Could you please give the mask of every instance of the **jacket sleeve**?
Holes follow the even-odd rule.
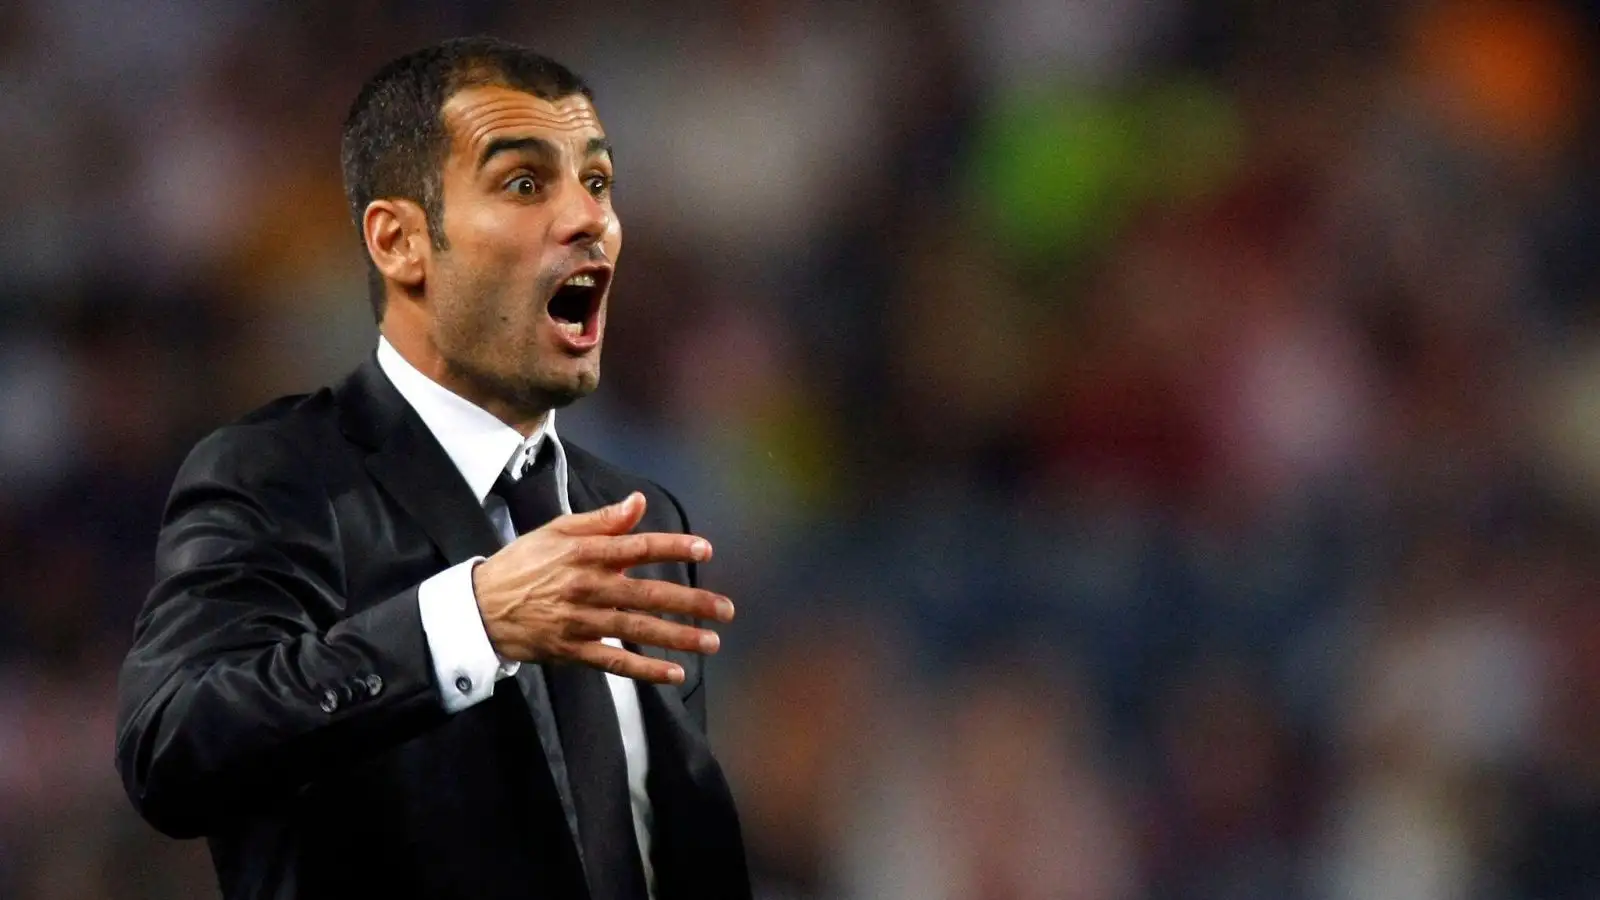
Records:
[[[142,817],[170,836],[189,837],[211,833],[224,824],[286,800],[316,780],[431,727],[444,718],[433,679],[414,587],[348,614],[335,510],[316,470],[269,425],[224,428],[199,444],[180,470],[166,509],[156,551],[156,583],[137,619],[133,644],[120,671],[116,762],[126,790]]]

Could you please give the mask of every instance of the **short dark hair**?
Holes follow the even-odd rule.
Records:
[[[346,116],[341,135],[341,164],[346,198],[359,235],[366,207],[376,198],[400,198],[415,201],[424,209],[431,242],[440,250],[449,247],[443,232],[442,166],[449,152],[449,135],[442,117],[442,107],[457,91],[476,86],[502,86],[550,100],[576,95],[592,100],[592,92],[580,77],[561,64],[520,45],[491,37],[457,38],[408,53],[386,64],[363,85]],[[381,321],[384,311],[383,278],[368,256],[369,297],[376,320]]]

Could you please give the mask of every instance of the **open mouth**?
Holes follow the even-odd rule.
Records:
[[[609,270],[597,268],[579,271],[568,277],[558,288],[548,303],[547,310],[550,317],[560,331],[572,338],[594,337],[596,332],[598,312],[610,275]]]

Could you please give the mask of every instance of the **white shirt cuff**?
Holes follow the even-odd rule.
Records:
[[[417,589],[421,621],[432,660],[436,681],[445,710],[453,714],[491,697],[497,680],[517,673],[521,663],[501,659],[491,645],[478,608],[472,584],[472,570],[484,557],[476,557],[451,567],[425,580]]]

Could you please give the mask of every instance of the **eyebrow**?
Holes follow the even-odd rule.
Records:
[[[535,137],[518,137],[516,138],[499,138],[489,142],[480,156],[478,166],[481,171],[493,158],[500,153],[520,151],[528,152],[543,159],[552,159],[560,155],[554,143],[543,138]],[[586,156],[590,157],[601,154],[613,157],[613,148],[608,138],[596,137],[588,140],[586,147]]]

